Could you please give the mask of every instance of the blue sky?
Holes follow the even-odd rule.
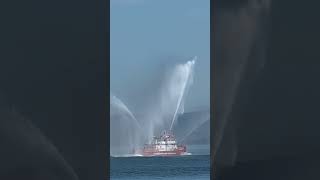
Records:
[[[143,98],[143,92],[153,89],[146,87],[147,83],[153,81],[150,86],[157,88],[155,80],[164,72],[162,68],[163,64],[169,66],[174,64],[175,58],[180,60],[183,59],[186,61],[193,56],[197,56],[198,60],[195,67],[194,78],[194,83],[189,92],[185,106],[186,112],[200,107],[209,108],[210,96],[210,6],[210,0],[111,0],[110,5],[110,47],[111,65],[110,69],[111,73],[110,86],[112,92],[126,103],[131,108],[140,103],[139,100]]]

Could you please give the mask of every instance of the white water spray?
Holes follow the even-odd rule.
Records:
[[[181,77],[177,77],[182,81],[181,91],[180,89],[180,95],[179,95],[177,104],[173,117],[170,128],[171,131],[176,119],[177,114],[179,109],[180,109],[182,100],[184,96],[186,89],[187,85],[191,85],[192,81],[191,81],[192,79],[193,67],[197,58],[196,55],[193,60],[187,62],[187,63],[177,67],[177,70],[180,76]]]
[[[140,124],[132,113],[124,103],[119,99],[115,96],[110,94],[110,146],[110,155],[115,156],[120,155],[127,154],[140,145],[140,141],[142,140],[142,129]]]
[[[193,71],[195,63],[197,57],[196,57],[184,63],[180,63],[176,65],[172,69],[168,71],[164,74],[165,76],[160,89],[159,94],[156,99],[152,99],[147,105],[144,109],[145,109],[143,120],[143,124],[146,130],[146,137],[150,142],[154,136],[158,136],[163,130],[169,130],[171,131],[174,127],[178,118],[179,114],[184,113],[184,106],[185,98],[189,89],[193,82]]]
[[[111,98],[111,104],[109,105],[113,106],[116,106],[121,109],[124,113],[127,113],[130,117],[131,118],[136,122],[137,126],[139,126],[139,127],[141,130],[141,126],[139,122],[135,117],[133,114],[123,102],[115,96],[111,94],[110,96]]]
[[[194,57],[193,59],[181,64],[177,64],[172,71],[168,75],[162,86],[162,88],[156,99],[151,102],[145,107],[143,112],[138,112],[142,117],[139,116],[139,122],[129,109],[121,100],[110,94],[110,104],[113,108],[110,114],[115,114],[111,118],[111,142],[112,155],[115,156],[122,155],[130,153],[132,149],[143,145],[146,142],[143,140],[152,140],[153,136],[157,135],[162,131],[169,128],[169,126],[171,131],[175,126],[179,113],[184,113],[184,106],[185,98],[189,88],[193,82],[193,70],[197,57]],[[119,147],[113,147],[112,145],[119,146],[125,146],[124,150],[119,150]]]

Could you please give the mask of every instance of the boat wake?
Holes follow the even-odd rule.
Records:
[[[149,156],[145,156],[141,154],[125,154],[123,155],[112,155],[109,157],[116,158],[122,157],[120,158],[127,157],[156,157],[157,155],[150,156],[149,154]],[[188,152],[184,153],[178,156],[190,156],[194,154],[190,153],[186,153]]]
[[[120,157],[141,157],[144,155],[138,154],[125,154],[121,155],[110,155],[110,156],[115,158]]]

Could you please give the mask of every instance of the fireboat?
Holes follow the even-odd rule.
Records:
[[[185,145],[178,145],[175,138],[174,134],[170,131],[163,131],[159,138],[154,136],[151,142],[152,143],[145,144],[143,148],[144,149],[135,150],[134,148],[134,154],[138,154],[144,156],[175,156],[186,155],[190,155],[190,153],[187,153],[187,150]]]

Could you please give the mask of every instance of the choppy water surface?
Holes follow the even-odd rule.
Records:
[[[182,179],[187,180],[210,180],[210,155],[191,155],[189,156],[167,157],[110,157],[110,175],[112,180],[144,180],[159,179],[178,180]]]

